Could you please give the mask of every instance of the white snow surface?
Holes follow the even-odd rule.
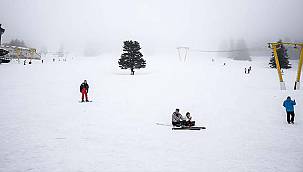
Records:
[[[147,69],[135,70],[135,75],[131,77],[129,70],[118,69],[118,55],[108,55],[92,58],[80,58],[68,59],[67,62],[46,60],[43,64],[39,61],[35,61],[30,65],[19,64],[15,62],[0,65],[0,139],[0,172],[7,172],[115,172],[174,172],[197,171],[217,172],[221,171],[236,172],[303,172],[303,90],[292,90],[296,75],[296,67],[284,71],[287,90],[281,91],[276,70],[268,67],[269,57],[255,57],[252,62],[235,61],[224,58],[217,58],[212,63],[211,58],[197,54],[190,54],[187,63],[180,62],[176,54],[167,54],[147,56]],[[197,126],[206,126],[207,130],[193,131],[174,131],[168,126],[160,126],[155,123],[171,124],[171,115],[176,108],[180,108],[181,113],[191,112]],[[296,116],[294,125],[287,124],[285,111],[282,104],[288,94],[296,100],[295,112]],[[80,95],[79,86],[85,78],[90,86],[89,95],[91,103],[79,103]],[[252,66],[251,75],[244,74],[244,68]]]

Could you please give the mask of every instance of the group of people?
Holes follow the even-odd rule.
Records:
[[[66,62],[66,58],[63,58],[62,61]],[[53,58],[52,61],[55,62],[55,58]],[[61,61],[61,59],[58,59],[58,61]]]
[[[189,111],[186,113],[185,117],[182,116],[179,109],[176,109],[174,113],[173,111],[172,118],[172,125],[180,127],[181,126],[193,126],[195,125],[195,121],[192,121],[192,118]],[[291,98],[289,95],[286,100],[283,103],[284,108],[285,106],[287,116],[287,120],[288,124],[294,124],[295,113],[294,112],[294,105],[296,105],[296,101],[295,100],[291,100]],[[80,85],[81,99],[83,103],[85,99],[86,102],[90,101],[88,99],[88,95],[89,85],[87,84],[87,80],[84,80],[82,84]]]
[[[176,109],[174,113],[172,115],[172,125],[175,126],[179,127],[182,126],[186,126],[190,127],[195,125],[195,121],[192,121],[192,118],[189,112],[186,113],[185,117],[182,116],[179,109]]]
[[[192,118],[189,112],[186,113],[185,117],[182,116],[179,109],[176,109],[174,113],[173,111],[172,118],[172,124],[173,126],[182,127],[180,126],[184,127],[185,126],[190,127],[195,125],[195,121],[192,121]],[[296,105],[296,101],[295,100],[291,100],[291,98],[289,95],[286,100],[283,103],[283,105],[285,108],[287,116],[287,123],[290,124],[294,124],[295,113],[294,112],[294,105]]]
[[[24,60],[24,65],[26,65],[26,60]],[[31,60],[30,62],[29,60],[28,64],[32,64]]]

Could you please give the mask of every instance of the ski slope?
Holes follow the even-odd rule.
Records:
[[[209,57],[198,54],[191,54],[185,63],[179,61],[175,53],[146,56],[147,68],[135,71],[135,75],[131,77],[129,70],[120,70],[117,63],[119,54],[102,56],[93,58],[79,58],[69,59],[65,62],[47,60],[43,63],[36,61],[31,65],[13,63],[0,65],[0,139],[0,171],[7,172],[65,172],[69,171],[80,172],[120,172],[201,171],[216,172],[220,171],[235,172],[303,172],[303,90],[292,91],[296,73],[296,68],[284,71],[287,90],[280,91],[276,70],[268,68],[268,58],[257,57],[251,62],[234,61],[226,58],[216,58],[213,63]],[[195,131],[172,131],[170,127],[156,125],[156,123],[170,124],[171,115],[177,107],[183,115],[189,111],[198,126],[206,126],[207,130]],[[296,116],[294,125],[287,124],[285,111],[282,106],[283,100],[289,95],[297,101],[295,109]],[[90,86],[88,96],[94,102],[86,103],[79,103],[80,97],[79,86],[85,78]],[[251,75],[244,74],[244,68],[252,66]]]

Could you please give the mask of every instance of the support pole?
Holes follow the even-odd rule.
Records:
[[[286,90],[286,87],[284,82],[283,81],[281,70],[278,57],[277,52],[277,48],[276,46],[278,45],[272,45],[275,59],[277,71],[278,71],[278,74],[280,82],[280,89],[282,90]]]
[[[303,61],[303,46],[301,46],[300,58],[299,61],[297,74],[297,78],[295,82],[294,90],[296,90],[300,89],[300,80],[302,67]]]
[[[1,46],[1,42],[2,38],[1,38],[3,33],[5,32],[5,29],[1,27],[2,24],[0,24],[0,46]]]
[[[184,62],[186,62],[187,56],[187,55],[189,48],[185,47],[185,53]]]
[[[180,52],[180,48],[178,47],[177,49],[179,57],[179,60],[182,61]]]
[[[179,56],[179,60],[182,62],[186,62],[189,49],[189,47],[177,47],[178,54]],[[183,56],[184,53],[184,58]]]

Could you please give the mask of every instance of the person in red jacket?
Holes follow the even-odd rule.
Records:
[[[88,99],[87,92],[88,94],[89,85],[88,85],[86,80],[84,80],[84,81],[80,86],[80,91],[82,94],[82,102],[84,102],[84,96],[87,103],[89,100]]]

